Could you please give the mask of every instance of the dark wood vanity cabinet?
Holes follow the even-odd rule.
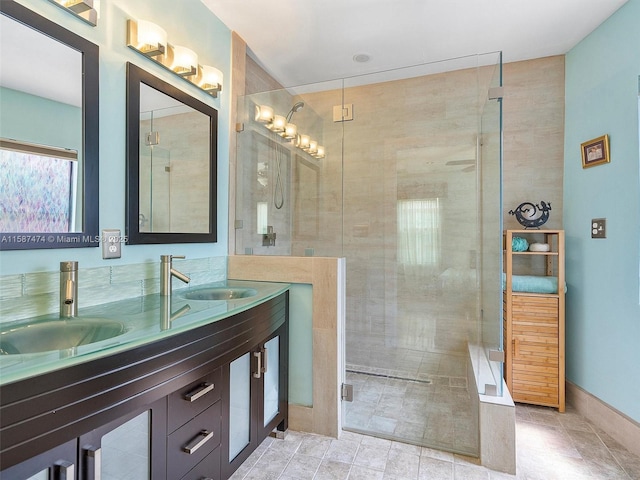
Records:
[[[168,427],[166,458],[167,479],[180,480],[184,478],[195,478],[199,480],[203,478],[218,479],[220,470],[220,444],[222,436],[221,427],[221,419],[222,415],[220,398],[223,387],[221,380],[221,368],[217,370],[167,397],[168,411],[167,421]],[[201,472],[207,472],[203,477]]]
[[[228,478],[249,456],[273,430],[284,431],[288,428],[287,402],[288,394],[288,377],[287,373],[288,355],[288,325],[284,325],[223,367],[223,383],[225,387],[222,402],[223,406],[222,429],[228,437],[223,443],[221,452],[222,478]]]
[[[137,468],[134,478],[156,480],[227,479],[273,429],[286,430],[288,418],[288,291],[251,309],[216,322],[110,356],[3,386],[0,407],[0,479],[23,480],[40,473],[40,478],[84,480],[110,476],[118,478],[117,468]],[[230,444],[239,444],[231,428],[248,424],[248,442],[230,459]],[[233,379],[238,380],[245,390],[235,392]],[[233,375],[248,366],[246,375]],[[237,409],[248,404],[248,410]]]

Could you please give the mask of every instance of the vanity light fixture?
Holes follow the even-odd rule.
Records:
[[[296,138],[297,132],[297,126],[294,124],[290,123],[286,123],[282,136],[286,139],[291,140],[295,138]]]
[[[271,124],[268,125],[268,128],[274,132],[278,133],[286,131],[285,130],[286,120],[284,116],[276,115],[275,115]]]
[[[254,120],[260,123],[264,123],[268,124],[272,122],[274,117],[274,111],[272,107],[265,105],[255,105],[255,111]]]
[[[129,20],[127,31],[127,45],[149,57],[154,57],[165,54],[167,47],[167,36],[166,31],[157,25],[151,22],[143,20],[136,22]]]
[[[168,42],[166,32],[159,26],[149,21],[128,19],[127,24],[127,46],[181,77],[214,97],[222,90],[223,74],[219,69],[208,65],[199,65],[198,56],[196,52],[184,46],[172,45]]]
[[[222,85],[223,75],[221,71],[214,67],[207,65],[200,65],[199,70],[198,85],[204,90],[208,92],[214,91],[217,92],[222,89]]]
[[[309,148],[310,138],[308,135],[300,135],[299,139],[299,143],[297,146],[301,149],[306,151]]]
[[[95,27],[97,23],[97,11],[94,7],[94,0],[49,0],[52,2],[70,12]]]
[[[171,65],[171,68],[174,72],[183,77],[188,77],[196,75],[198,71],[198,55],[192,50],[186,47],[177,45],[172,47],[173,49],[173,61]]]
[[[287,140],[294,146],[302,150],[315,159],[320,159],[325,158],[325,148],[319,144],[308,135],[304,134],[299,134],[297,125],[289,122],[287,118],[283,116],[274,114],[274,110],[271,106],[254,104],[254,121],[258,123],[262,123],[266,128]]]

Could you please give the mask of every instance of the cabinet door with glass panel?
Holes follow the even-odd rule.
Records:
[[[40,480],[74,480],[77,467],[76,454],[77,440],[73,439],[48,451],[38,455],[26,461],[0,472],[0,478],[5,479]]]
[[[227,442],[223,441],[222,462],[222,478],[228,478],[269,434],[274,428],[283,431],[287,429],[288,381],[286,372],[288,352],[287,324],[285,324],[265,340],[228,364],[223,370],[223,383],[229,386],[223,397],[223,435],[227,435]]]
[[[147,407],[134,412],[83,435],[78,440],[78,478],[87,480],[102,479],[115,479],[134,478],[140,480],[164,480],[166,476],[165,452],[166,438],[166,399],[163,398]]]

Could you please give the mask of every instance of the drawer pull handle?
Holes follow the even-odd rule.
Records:
[[[194,453],[207,442],[213,438],[213,431],[201,430],[196,438],[193,439],[190,443],[183,447],[183,451],[189,454],[193,454]]]
[[[193,390],[184,395],[184,399],[190,402],[193,402],[197,400],[214,389],[214,383],[203,383]]]

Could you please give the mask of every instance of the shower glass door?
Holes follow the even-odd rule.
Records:
[[[477,412],[473,409],[467,380],[468,342],[478,342],[478,316],[479,306],[477,260],[479,253],[478,221],[477,146],[479,118],[477,57],[425,66],[345,81],[345,104],[353,104],[354,121],[344,125],[344,249],[347,260],[347,301],[346,344],[347,382],[354,385],[354,402],[345,405],[345,429],[468,454],[478,453]],[[384,81],[387,74],[398,79]]]
[[[486,168],[481,164],[500,150],[493,148],[480,155],[481,131],[484,125],[492,134],[486,137],[493,147],[500,138],[500,111],[495,102],[485,108],[498,56],[476,56],[352,78],[323,84],[251,94],[238,100],[239,121],[244,127],[237,137],[236,230],[236,254],[346,257],[345,379],[354,387],[354,402],[343,402],[343,429],[471,455],[478,454],[478,413],[472,398],[475,394],[468,377],[469,344],[498,346],[499,318],[494,316],[500,285],[495,273],[499,258],[500,183],[499,158]],[[296,125],[298,134],[289,140],[276,123],[277,115]],[[492,299],[482,324],[481,312],[485,307],[485,297]],[[302,135],[317,141],[312,149]],[[274,244],[269,244],[269,232],[275,233]],[[485,280],[494,284],[481,288]]]

